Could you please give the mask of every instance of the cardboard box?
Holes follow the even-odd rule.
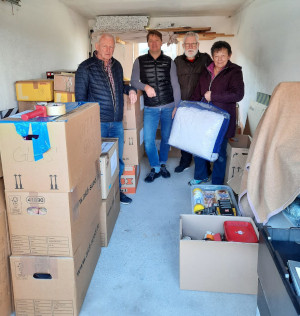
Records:
[[[75,74],[70,73],[68,74],[64,73],[66,74],[54,74],[54,90],[57,91],[62,91],[74,93],[75,91]],[[65,102],[63,101],[56,101],[59,102]]]
[[[3,179],[0,179],[0,276],[1,280],[0,285],[0,308],[1,316],[10,316],[13,311],[12,302],[11,280],[10,273],[9,257],[10,255],[9,242],[8,233],[5,204]]]
[[[140,165],[133,166],[125,165],[124,171],[122,176],[121,177],[121,192],[132,194],[136,193],[137,188],[140,174]]]
[[[99,157],[101,153],[101,135],[100,126],[99,107],[98,103],[87,103],[64,115],[59,117],[56,120],[45,123],[49,136],[51,148],[43,154],[43,158],[34,162],[33,145],[33,140],[26,140],[16,132],[15,123],[20,122],[21,126],[25,123],[19,119],[8,118],[0,121],[0,147],[3,171],[5,182],[5,188],[7,191],[62,192],[71,192],[87,172],[92,172],[91,170],[99,170]]]
[[[83,239],[81,244],[73,258],[63,257],[54,257],[44,256],[40,257],[32,256],[11,256],[10,259],[14,292],[14,299],[16,311],[16,316],[21,315],[79,315],[82,304],[100,254],[101,249],[100,242],[100,234],[99,213],[91,222],[91,225]]]
[[[54,102],[75,102],[75,93],[73,92],[58,91],[54,91]]]
[[[246,243],[219,241],[207,241],[203,240],[204,236],[207,231],[224,234],[223,223],[229,219],[227,216],[199,215],[181,215],[180,222],[180,289],[213,292],[218,292],[248,294],[256,294],[258,282],[257,271],[258,243]],[[234,221],[246,221],[252,224],[258,237],[258,232],[251,218],[243,217],[229,217]],[[182,240],[182,236],[190,236],[193,240]]]
[[[225,180],[224,182],[228,184],[233,190],[237,194],[241,193],[239,191],[240,183],[241,179],[248,155],[249,150],[251,143],[251,138],[247,135],[235,135],[235,137],[230,139],[227,145],[227,160],[225,176]]]
[[[143,127],[141,127],[137,129],[128,130],[124,130],[124,141],[123,160],[125,164],[126,165],[139,165],[140,162],[144,153],[144,142],[143,131]]]
[[[119,179],[119,166],[118,143],[118,138],[102,138],[102,152],[100,158],[101,181],[102,193],[102,199],[106,199],[114,183],[117,178]]]
[[[123,125],[124,129],[136,129],[142,126],[143,122],[144,104],[142,91],[139,90],[137,93],[137,100],[135,104],[131,104],[130,101],[129,96],[125,95],[124,96],[124,104],[123,121]]]
[[[267,105],[259,103],[260,102],[251,101],[248,111],[245,127],[243,134],[252,136],[253,137],[258,124],[266,109],[267,109]]]
[[[107,247],[109,243],[115,224],[119,214],[120,208],[120,196],[119,179],[117,178],[114,183],[106,199],[102,200],[102,206],[100,210],[100,223],[101,245],[103,247]]]
[[[18,108],[20,113],[24,111],[31,110],[35,110],[35,107],[37,103],[37,101],[18,101]]]
[[[18,81],[15,83],[17,100],[20,101],[53,101],[54,97],[53,92],[53,80],[49,79],[35,79],[37,80],[32,80]]]
[[[102,202],[101,195],[100,180],[95,172],[94,174],[88,174],[75,188],[73,192],[65,193],[20,192],[12,192],[6,191],[7,210],[9,226],[12,255],[58,256],[70,257],[74,256],[84,237],[88,233],[87,230],[90,226],[90,221],[98,214]]]

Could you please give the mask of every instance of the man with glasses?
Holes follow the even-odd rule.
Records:
[[[174,110],[174,106],[177,107],[180,101],[180,88],[176,72],[176,66],[173,60],[169,57],[163,54],[161,49],[162,43],[162,34],[155,30],[150,30],[147,35],[147,41],[149,49],[148,53],[137,58],[134,63],[132,72],[131,81],[132,86],[143,91],[144,101],[144,138],[145,148],[149,161],[151,170],[145,178],[145,182],[150,183],[160,176],[164,178],[169,178],[170,174],[166,167],[170,145],[168,143],[172,125],[172,114]],[[161,125],[161,135],[160,152],[158,153],[155,142],[155,138],[159,122]]]
[[[199,37],[197,33],[191,32],[186,32],[183,43],[184,54],[176,57],[174,61],[176,65],[178,78],[180,86],[182,100],[190,100],[191,96],[192,96],[198,82],[200,75],[205,67],[209,65],[213,61],[207,53],[199,53]],[[182,150],[181,153],[181,157],[179,165],[175,168],[175,172],[179,173],[190,167],[192,159],[192,154],[186,152]]]

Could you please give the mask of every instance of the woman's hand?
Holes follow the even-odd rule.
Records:
[[[204,95],[205,99],[209,102],[211,101],[211,91],[207,91]]]

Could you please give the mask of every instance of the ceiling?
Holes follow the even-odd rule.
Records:
[[[93,19],[99,15],[142,15],[152,17],[173,17],[188,16],[231,16],[237,12],[249,2],[249,0],[191,0],[187,1],[181,0],[59,0],[63,3],[86,18]]]

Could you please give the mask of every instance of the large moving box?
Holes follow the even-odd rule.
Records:
[[[16,312],[16,316],[27,315],[53,315],[76,316],[78,315],[91,279],[101,250],[100,241],[100,235],[99,212],[93,220],[86,234],[83,238],[80,246],[73,257],[25,256],[11,256],[10,260],[11,264],[12,280],[14,291],[14,299]]]
[[[99,157],[101,153],[101,139],[99,109],[98,103],[87,103],[78,107],[64,115],[59,117],[55,120],[47,122],[38,122],[35,128],[40,129],[38,138],[34,139],[37,132],[31,134],[29,129],[28,136],[24,138],[16,132],[16,127],[20,129],[32,127],[32,123],[23,121],[17,118],[9,118],[0,121],[0,147],[5,185],[6,191],[15,191],[62,192],[69,192],[73,190],[80,180],[91,170],[99,170]],[[42,160],[34,161],[34,148],[39,150],[48,144],[46,134],[49,133],[50,149],[44,152]],[[76,107],[76,103],[70,105]]]
[[[3,176],[2,164],[1,159],[1,152],[0,155],[0,178],[4,177]]]
[[[251,218],[243,217],[214,216],[208,215],[199,215],[181,215],[180,224],[180,289],[213,292],[218,292],[248,294],[256,294],[258,283],[257,269],[258,249],[258,243],[249,243],[218,241],[207,241],[203,239],[207,231],[224,234],[224,221],[245,221],[252,224],[258,238],[258,232]],[[185,240],[181,238],[188,235],[193,240]]]
[[[100,222],[101,242],[101,246],[104,247],[108,246],[114,227],[119,214],[120,208],[120,197],[119,178],[116,178],[114,183],[106,199],[102,199],[102,206],[100,210]]]
[[[18,81],[15,83],[17,100],[20,101],[53,101],[54,97],[53,93],[53,89],[54,83],[53,85],[53,80],[49,79],[35,79],[37,80],[32,80]]]
[[[10,276],[9,255],[10,255],[9,244],[8,231],[7,226],[5,204],[3,179],[0,179],[0,312],[1,316],[10,316],[12,312],[12,300],[11,285]]]
[[[138,129],[126,130],[124,130],[124,141],[123,160],[125,164],[126,165],[139,165],[140,162],[144,153],[144,144],[143,127],[139,127]]]
[[[102,199],[106,199],[114,183],[117,178],[119,179],[119,166],[118,143],[118,138],[102,138],[102,149],[101,147],[102,152],[100,158],[101,181],[102,195]]]
[[[11,246],[13,255],[61,256],[74,256],[83,238],[88,232],[87,230],[90,226],[90,221],[98,214],[101,207],[101,195],[100,180],[95,172],[92,174],[87,174],[85,179],[82,179],[72,192],[62,193],[24,192],[6,191],[7,210],[10,233]]]

